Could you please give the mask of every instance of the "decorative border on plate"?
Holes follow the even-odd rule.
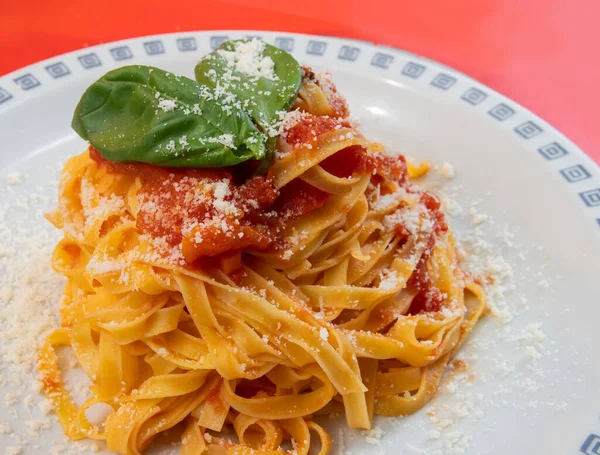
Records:
[[[172,53],[206,51],[216,48],[229,39],[242,37],[253,38],[261,37],[282,49],[296,54],[299,59],[307,58],[334,57],[342,66],[349,65],[373,67],[377,71],[388,72],[390,78],[409,84],[425,84],[429,89],[443,92],[464,102],[466,109],[475,109],[493,121],[501,122],[502,126],[513,130],[517,139],[527,141],[529,147],[549,165],[560,164],[554,171],[580,201],[583,210],[593,210],[591,218],[600,229],[600,168],[589,163],[577,148],[536,116],[505,97],[452,69],[437,63],[397,49],[375,45],[355,40],[271,32],[243,31],[207,32],[177,33],[139,38],[97,46],[65,54],[0,77],[0,109],[7,109],[21,97],[27,96],[54,83],[67,83],[73,75],[95,70],[102,72],[122,64],[127,64],[137,56],[145,60],[155,61]]]
[[[177,38],[177,46],[180,51],[184,52],[193,51],[197,50],[197,46],[196,39],[193,37],[185,37],[181,38]]]
[[[580,452],[589,455],[600,455],[600,436],[595,434],[590,434],[586,439],[580,448]]]
[[[133,54],[128,46],[121,46],[114,48],[110,49],[110,52],[112,56],[115,61],[121,61],[131,59],[133,58]]]

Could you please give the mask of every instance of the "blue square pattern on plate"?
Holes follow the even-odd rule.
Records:
[[[486,93],[476,88],[472,87],[467,90],[460,98],[473,105],[477,105],[481,103],[487,97]]]
[[[158,40],[155,41],[145,42],[144,41],[144,46],[145,50],[148,55],[154,55],[163,54],[165,51],[162,41]]]
[[[277,37],[275,41],[275,45],[282,50],[288,52],[292,52],[293,50],[294,44],[294,40],[293,38],[281,37]]]
[[[328,44],[322,41],[316,41],[312,40],[308,42],[306,53],[310,55],[316,55],[320,56],[324,55],[327,45]]]
[[[590,178],[591,176],[587,170],[581,165],[577,165],[561,170],[560,172],[567,181],[571,183],[576,182]]]
[[[1,104],[7,101],[12,98],[12,96],[9,92],[4,89],[0,87],[0,104]]]
[[[503,121],[515,114],[515,111],[510,107],[503,103],[501,103],[488,110],[488,114],[500,121]]]
[[[568,151],[559,144],[555,142],[546,145],[538,149],[538,152],[547,160],[552,160],[557,159],[564,156],[568,154]]]
[[[376,53],[373,57],[370,63],[374,66],[382,68],[387,69],[391,63],[392,63],[394,58],[391,55],[382,53]]]
[[[121,46],[114,48],[110,49],[110,52],[113,58],[117,61],[125,60],[130,59],[134,56],[133,55],[129,47],[127,46]]]
[[[95,53],[89,53],[91,54],[86,54],[78,57],[78,59],[83,67],[86,69],[97,67],[102,65],[101,61]]]
[[[415,79],[420,77],[424,72],[425,70],[425,66],[423,65],[412,62],[408,62],[405,66],[402,71],[402,74]]]
[[[228,36],[222,35],[220,36],[214,36],[210,37],[210,45],[212,49],[217,49],[220,45],[229,40]]]
[[[194,37],[186,37],[182,38],[178,38],[177,41],[177,45],[178,49],[182,52],[190,51],[194,51],[197,50],[197,46],[196,41]]]
[[[262,40],[262,37],[258,35],[246,35],[245,38],[249,40],[258,39],[258,40]]]
[[[342,46],[338,55],[338,58],[342,60],[353,61],[355,61],[359,54],[360,50],[359,48],[343,45],[345,46]]]
[[[456,79],[453,77],[443,73],[438,73],[431,82],[431,86],[432,85],[443,90],[447,90],[451,87],[456,83]]]
[[[57,63],[52,64],[45,67],[46,71],[54,78],[59,78],[70,74],[70,70],[68,68],[65,64],[61,62],[57,62]]]
[[[19,77],[14,79],[14,82],[21,87],[22,90],[29,90],[36,87],[40,86],[41,84],[30,72]]]
[[[529,139],[538,135],[544,131],[536,124],[531,121],[528,121],[516,127],[515,130],[519,135],[526,139]]]
[[[600,187],[595,189],[579,193],[580,196],[584,202],[587,206],[592,207],[600,206]]]
[[[600,436],[594,434],[590,434],[584,442],[580,448],[580,452],[581,452],[587,455],[600,455]],[[599,221],[600,224],[600,220]]]

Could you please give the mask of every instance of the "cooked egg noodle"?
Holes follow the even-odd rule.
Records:
[[[420,189],[407,192],[392,181],[386,187],[397,190],[399,197],[390,205],[378,204],[369,171],[342,178],[328,172],[319,164],[336,153],[351,146],[381,148],[368,143],[357,130],[346,125],[326,132],[277,158],[270,171],[277,189],[297,178],[330,195],[325,205],[287,224],[282,237],[288,245],[275,253],[253,252],[244,256],[242,279],[237,284],[220,270],[191,270],[165,256],[151,239],[136,228],[141,178],[106,172],[84,153],[67,161],[61,179],[59,208],[47,217],[65,232],[52,257],[53,269],[68,278],[61,307],[62,327],[49,336],[39,353],[38,368],[44,389],[66,434],[72,439],[91,438],[105,440],[109,449],[126,455],[142,453],[162,431],[179,428],[182,454],[284,454],[290,442],[298,455],[309,453],[312,432],[318,439],[322,455],[330,453],[332,438],[312,417],[335,410],[344,410],[348,427],[370,429],[374,414],[396,416],[414,413],[428,402],[438,388],[446,367],[486,307],[481,286],[467,281],[457,266],[452,233],[438,232],[426,264],[432,283],[445,297],[440,311],[409,313],[416,292],[406,285],[427,249],[431,221],[422,210],[408,239],[386,226],[386,216],[417,210]],[[69,345],[90,380],[90,398],[77,409],[61,378],[55,348]],[[304,83],[296,106],[315,115],[334,115],[327,96],[315,82]],[[92,425],[84,412],[100,402],[114,409],[102,425]],[[417,177],[427,171],[427,166],[409,165],[409,177]]]

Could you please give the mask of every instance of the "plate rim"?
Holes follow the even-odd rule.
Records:
[[[500,123],[516,113],[524,114],[528,119],[513,129],[526,140],[543,133],[550,135],[549,142],[541,147],[535,147],[548,163],[572,154],[578,162],[565,168],[554,167],[554,172],[560,172],[567,186],[564,191],[574,191],[579,195],[581,214],[595,222],[597,235],[600,239],[600,166],[575,143],[543,118],[514,100],[470,76],[447,65],[421,55],[396,47],[353,38],[270,30],[226,29],[222,30],[195,30],[145,35],[108,42],[78,49],[50,57],[12,71],[0,77],[0,115],[4,115],[21,103],[36,96],[36,91],[28,91],[42,85],[34,75],[41,72],[46,80],[49,74],[52,83],[62,83],[65,76],[80,74],[88,69],[103,66],[99,59],[96,65],[86,67],[80,57],[94,54],[100,50],[108,50],[114,60],[111,64],[120,62],[111,51],[132,43],[142,44],[147,56],[154,55],[145,46],[153,40],[161,45],[161,54],[167,53],[161,39],[169,38],[177,43],[177,49],[181,52],[188,50],[197,51],[196,38],[201,37],[208,38],[210,48],[215,48],[213,38],[228,39],[230,34],[249,36],[268,36],[276,41],[292,38],[292,47],[294,37],[308,39],[309,43],[325,39],[325,45],[332,43],[338,44],[340,53],[344,46],[359,50],[354,58],[345,58],[338,54],[337,59],[341,62],[356,62],[359,53],[365,48],[370,51],[367,65],[387,70],[396,55],[409,61],[401,71],[392,76],[400,80],[402,76],[416,80],[428,69],[434,68],[439,71],[428,84],[439,88],[440,93],[449,90],[460,78],[472,87],[458,96],[475,107],[491,95],[501,101],[492,108],[481,112],[496,118]],[[195,48],[183,50],[179,45],[181,38],[192,38]],[[442,74],[451,78],[450,86],[443,87],[433,82]],[[72,71],[62,61],[69,58],[79,61],[82,66]],[[501,106],[508,108],[508,116],[503,119],[491,112]],[[62,64],[67,73],[55,75],[50,72],[49,67]],[[303,53],[308,56],[324,56],[309,51],[308,46]],[[575,184],[589,179],[589,185],[585,188]],[[122,63],[134,58],[132,54]],[[415,67],[407,68],[411,63],[415,63]],[[468,100],[470,91],[474,98]],[[303,51],[296,50],[296,54]]]

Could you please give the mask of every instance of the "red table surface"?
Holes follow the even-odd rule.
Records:
[[[600,66],[598,52],[600,44],[600,0],[408,0],[378,1],[352,0],[303,0],[299,2],[268,0],[199,0],[193,1],[89,0],[29,0],[4,2],[0,10],[0,75],[42,59],[80,48],[121,39],[168,32],[218,29],[250,29],[285,31],[355,38],[393,46],[419,54],[448,65],[473,77],[535,112],[570,138],[596,161],[600,163],[600,136],[596,118],[600,104]]]

